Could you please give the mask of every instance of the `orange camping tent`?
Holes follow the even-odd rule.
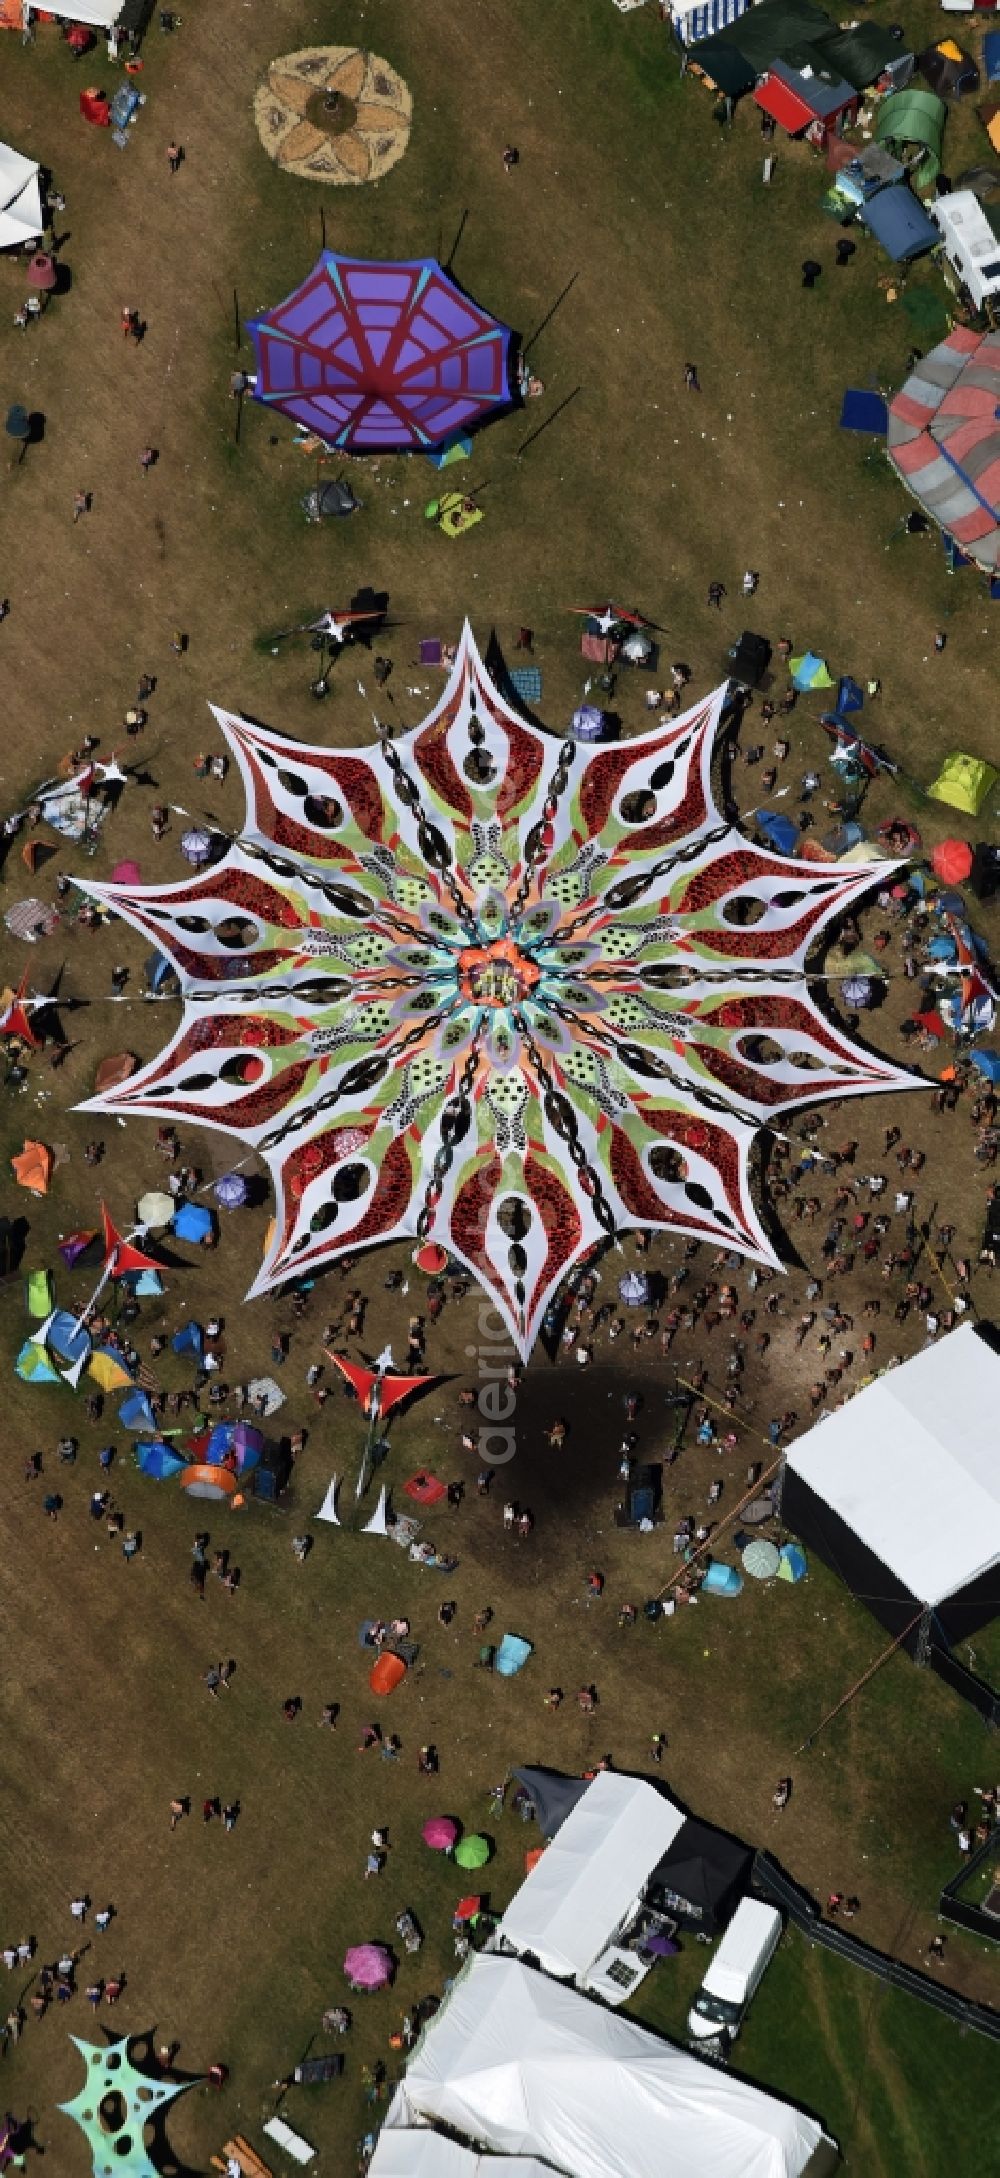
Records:
[[[400,1657],[390,1652],[382,1652],[372,1667],[369,1678],[370,1690],[377,1695],[388,1695],[405,1679],[407,1667]]]
[[[30,1139],[25,1141],[22,1151],[11,1158],[11,1163],[18,1185],[40,1196],[47,1195],[54,1162],[53,1152],[42,1143]]]

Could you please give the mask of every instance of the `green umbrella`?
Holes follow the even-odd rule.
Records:
[[[454,1850],[453,1858],[458,1865],[465,1869],[475,1869],[484,1865],[490,1859],[491,1847],[486,1838],[480,1835],[472,1834],[462,1838]]]

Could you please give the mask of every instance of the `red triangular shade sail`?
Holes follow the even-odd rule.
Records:
[[[118,1233],[106,1206],[102,1201],[101,1212],[104,1240],[105,1261],[104,1267],[115,1280],[128,1273],[162,1269],[162,1265],[135,1247]]]

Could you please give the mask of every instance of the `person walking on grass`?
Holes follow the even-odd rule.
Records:
[[[166,149],[166,157],[170,174],[176,175],[184,159],[183,147],[171,140]]]

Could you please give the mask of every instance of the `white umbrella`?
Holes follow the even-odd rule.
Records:
[[[143,1225],[153,1227],[169,1225],[173,1220],[176,1206],[171,1196],[167,1192],[152,1190],[147,1192],[139,1199],[137,1207],[138,1218]]]
[[[780,1564],[780,1552],[774,1544],[763,1538],[756,1538],[744,1547],[742,1554],[742,1561],[745,1571],[754,1579],[770,1579],[776,1577]]]

